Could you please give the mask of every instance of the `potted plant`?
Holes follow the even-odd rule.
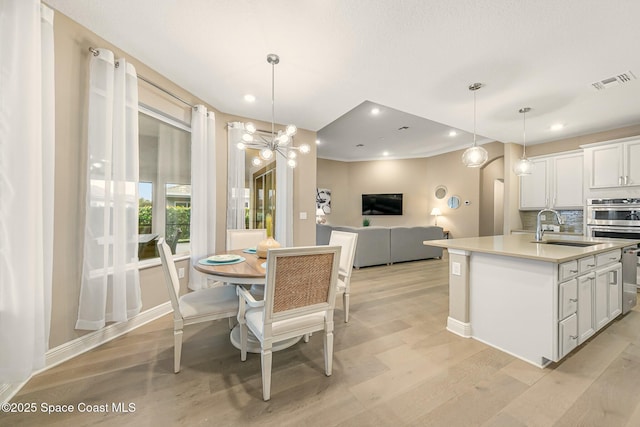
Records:
[[[366,227],[370,225],[370,219],[368,218],[364,218],[362,223],[364,227]]]

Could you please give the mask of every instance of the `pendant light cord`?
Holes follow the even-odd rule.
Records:
[[[524,111],[523,114],[523,158],[526,158],[526,111]]]
[[[272,122],[271,126],[272,130],[272,140],[276,141],[275,140],[275,94],[274,96],[275,90],[275,63],[271,61],[272,69]]]
[[[476,144],[476,90],[473,91],[474,97],[474,116],[473,135],[473,145],[475,148]]]

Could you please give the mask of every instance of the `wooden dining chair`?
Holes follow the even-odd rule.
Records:
[[[226,251],[250,248],[255,248],[258,244],[258,243],[267,238],[266,229],[227,229],[226,247]]]
[[[283,248],[269,250],[267,257],[265,296],[263,301],[256,301],[249,291],[241,287],[237,287],[240,303],[238,317],[240,328],[241,360],[245,362],[247,355],[248,333],[250,329],[261,344],[261,353],[263,400],[270,400],[272,356],[273,343],[300,336],[307,336],[313,332],[324,330],[324,354],[325,374],[329,377],[332,373],[333,341],[333,314],[341,248],[337,246],[313,246],[309,247]]]
[[[160,238],[157,244],[160,255],[166,283],[173,310],[174,324],[174,372],[178,373],[180,368],[183,328],[188,325],[220,319],[229,318],[231,322],[238,312],[238,298],[234,286],[222,286],[204,289],[188,293],[179,297],[179,282],[177,273],[170,249],[164,238]]]
[[[343,299],[344,318],[345,323],[349,321],[350,282],[352,273],[358,238],[358,234],[354,233],[332,230],[329,241],[329,245],[333,246],[337,245],[342,248],[340,258],[339,275],[337,283],[337,294],[343,294]]]

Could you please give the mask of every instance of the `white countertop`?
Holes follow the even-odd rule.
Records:
[[[545,231],[545,236],[552,235],[563,235],[578,236],[582,236],[584,232],[580,231],[578,232],[572,231],[574,232],[568,231],[558,231],[560,232],[552,231]],[[523,229],[515,229],[510,232],[514,234],[522,233],[526,233],[535,234],[535,230]]]
[[[609,250],[621,248],[638,244],[640,240],[622,239],[611,239],[593,238],[581,236],[556,235],[552,237],[545,237],[543,241],[565,241],[592,242],[597,244],[592,246],[580,247],[553,245],[533,242],[534,237],[528,234],[507,235],[436,240],[423,241],[424,245],[474,252],[489,253],[498,255],[560,263]]]

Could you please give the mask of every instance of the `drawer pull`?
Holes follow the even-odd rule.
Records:
[[[578,270],[569,270],[570,273],[578,273]]]
[[[618,260],[618,258],[616,257],[610,257],[609,260],[614,261]]]
[[[593,264],[588,264],[587,267],[594,267],[597,265]]]
[[[575,299],[571,298],[568,300],[571,302],[578,302],[578,300],[576,297]]]
[[[577,340],[578,336],[576,335],[577,336],[570,335],[569,338],[573,340]]]

